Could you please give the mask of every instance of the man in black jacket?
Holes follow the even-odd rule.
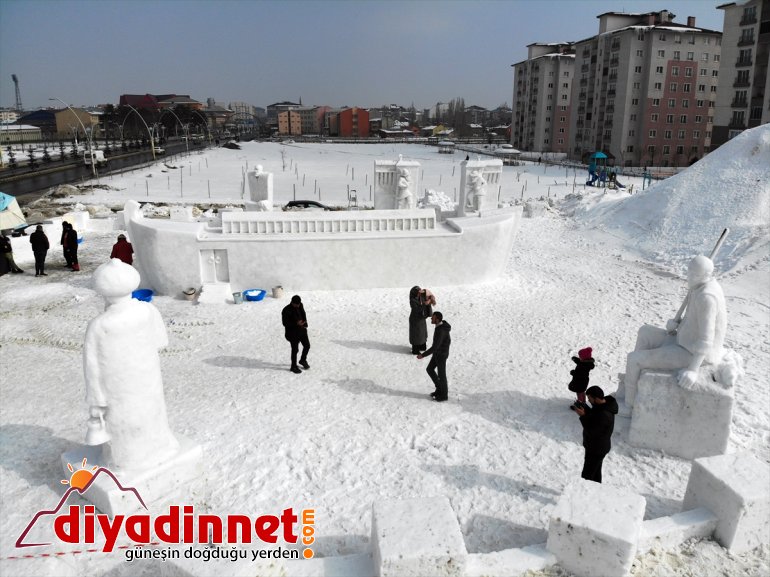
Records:
[[[434,312],[431,318],[431,322],[435,327],[432,346],[428,350],[421,354],[417,355],[416,359],[421,359],[427,356],[434,355],[426,368],[426,370],[435,386],[435,390],[431,395],[435,401],[441,402],[448,400],[448,384],[446,376],[446,363],[449,353],[451,341],[450,331],[452,326],[444,320],[441,312]]]
[[[35,259],[36,277],[41,276],[47,276],[47,273],[44,272],[46,255],[50,245],[48,238],[43,229],[43,225],[37,225],[35,231],[30,236],[30,241]]]
[[[589,409],[585,404],[576,404],[574,410],[579,415],[583,430],[583,445],[585,450],[584,465],[581,478],[602,483],[602,461],[611,449],[611,438],[614,428],[614,419],[618,411],[618,404],[614,397],[610,396],[605,397],[602,389],[597,386],[591,386],[586,391],[587,398],[592,405]]]
[[[297,365],[297,355],[300,343],[302,343],[303,348],[299,363],[303,368],[308,369],[310,368],[307,362],[307,356],[310,346],[308,338],[306,314],[299,295],[294,295],[291,300],[291,303],[282,309],[282,323],[285,328],[285,338],[291,343],[291,371],[296,374],[300,374],[302,372]]]

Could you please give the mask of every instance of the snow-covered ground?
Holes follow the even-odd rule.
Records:
[[[171,343],[161,356],[171,429],[204,444],[206,476],[191,487],[189,501],[199,510],[217,513],[275,511],[291,506],[316,508],[317,555],[326,556],[367,551],[373,500],[447,495],[455,511],[469,552],[483,553],[545,542],[550,513],[565,486],[580,475],[583,457],[580,423],[568,408],[573,396],[567,389],[572,354],[590,345],[598,362],[590,381],[613,393],[641,323],[662,324],[674,315],[685,293],[684,262],[694,254],[708,252],[724,226],[734,229],[717,262],[729,310],[727,344],[743,356],[747,375],[737,388],[730,451],[748,450],[770,462],[770,295],[768,208],[770,196],[770,126],[748,132],[677,177],[655,183],[645,194],[633,178],[634,194],[584,189],[585,172],[553,166],[504,167],[500,200],[532,199],[502,279],[476,286],[430,287],[452,329],[453,344],[448,366],[450,402],[436,405],[427,398],[432,386],[421,362],[408,353],[408,289],[303,292],[310,329],[310,369],[297,376],[288,371],[289,349],[279,315],[288,298],[236,305],[194,305],[175,294],[153,299],[166,322]],[[63,495],[60,453],[83,440],[86,416],[81,353],[86,323],[104,309],[91,284],[91,272],[107,259],[117,233],[90,233],[80,248],[81,273],[66,271],[58,247],[49,253],[49,277],[35,278],[28,238],[13,238],[16,260],[28,274],[0,277],[0,559],[14,554],[14,541],[34,513]],[[435,148],[412,145],[367,145],[243,143],[240,151],[217,149],[100,180],[111,189],[96,189],[65,202],[119,207],[128,198],[155,203],[210,201],[240,202],[243,171],[259,164],[275,174],[276,203],[309,198],[346,206],[348,185],[368,202],[374,160],[408,158],[422,162],[422,187],[454,195],[464,154],[439,155]],[[617,418],[612,451],[604,463],[604,483],[637,492],[647,499],[646,520],[679,512],[690,469],[690,462],[627,444],[629,419]],[[638,557],[633,573],[638,576],[768,575],[768,547],[733,556],[711,541]],[[121,556],[98,554],[48,560],[0,561],[2,575],[120,574]],[[424,284],[416,270],[413,284]]]

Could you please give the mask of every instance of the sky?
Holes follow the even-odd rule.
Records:
[[[223,105],[240,100],[260,107],[287,100],[309,105],[350,106],[413,105],[419,110],[460,97],[467,104],[491,108],[512,103],[513,72],[510,65],[526,58],[528,43],[580,40],[598,33],[597,15],[608,11],[647,12],[666,9],[676,14],[676,22],[686,23],[687,16],[696,16],[696,26],[722,31],[723,11],[715,8],[724,2],[708,0],[640,1],[634,0],[396,1],[274,1],[108,0],[94,1],[0,0],[0,107],[15,107],[15,90],[11,75],[18,75],[22,103],[25,111],[52,105],[49,98],[58,98],[73,106],[117,103],[121,94],[185,94],[204,103],[210,96]]]

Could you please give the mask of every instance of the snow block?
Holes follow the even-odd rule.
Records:
[[[706,508],[698,508],[670,516],[644,521],[638,544],[638,554],[644,554],[655,548],[667,550],[675,549],[686,541],[693,538],[702,539],[711,538],[716,528],[718,519],[712,511]]]
[[[770,465],[760,461],[751,454],[743,453],[696,459],[693,463],[683,504],[683,510],[705,507],[714,512],[718,519],[714,536],[719,543],[734,553],[741,553],[770,542],[770,495],[767,490],[770,485]]]
[[[175,435],[181,446],[177,453],[160,464],[149,469],[137,471],[132,470],[122,471],[107,467],[125,489],[121,489],[109,475],[99,474],[85,492],[79,495],[84,499],[90,502],[100,511],[112,517],[118,514],[128,514],[144,509],[134,492],[126,489],[135,489],[148,509],[173,494],[196,478],[203,474],[203,456],[202,447],[186,437]],[[102,455],[103,445],[94,446],[82,445],[74,449],[63,453],[61,457],[65,475],[71,475],[67,467],[68,462],[78,467],[83,458],[87,458],[87,467],[104,466],[105,460]]]
[[[425,499],[389,500],[373,504],[372,539],[375,574],[381,577],[420,577],[459,576],[464,574],[468,555],[456,516],[447,497]]]
[[[556,557],[560,566],[579,577],[620,577],[628,575],[637,552],[637,544],[642,526],[646,502],[642,496],[590,481],[580,479],[565,489],[551,515],[548,533],[547,547]]]
[[[692,390],[679,387],[675,373],[662,371],[643,371],[639,380],[636,398],[634,403],[629,434],[629,443],[634,446],[661,450],[671,455],[689,459],[725,454],[728,445],[734,400],[732,387],[727,388],[713,381],[709,382],[701,375]]]
[[[546,570],[557,563],[555,556],[547,550],[546,543],[511,549],[483,554],[469,554],[465,577],[517,577],[532,573]]]

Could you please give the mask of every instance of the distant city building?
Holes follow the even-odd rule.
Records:
[[[158,107],[162,109],[173,108],[176,106],[185,106],[193,110],[201,110],[204,108],[204,104],[191,98],[187,95],[174,95],[166,98],[158,99]]]
[[[278,114],[283,111],[290,110],[297,108],[302,105],[288,101],[281,102],[275,103],[267,106],[267,124],[277,125],[278,121]]]
[[[60,139],[72,139],[76,137],[79,140],[87,140],[89,136],[92,138],[98,138],[101,136],[100,123],[102,118],[102,114],[79,108],[64,108],[55,112],[55,119],[56,131],[55,138]],[[88,134],[83,133],[84,126]]]
[[[341,110],[338,114],[337,129],[338,127],[338,136],[345,137],[369,137],[369,112],[363,108],[354,107]]]
[[[23,124],[2,124],[0,127],[0,144],[6,144],[32,142],[38,142],[43,139],[40,127]]]
[[[528,59],[514,65],[514,75],[513,114],[511,132],[511,144],[518,149],[536,151],[549,151],[565,153],[569,147],[569,119],[571,112],[571,99],[575,65],[575,55],[572,43],[533,43],[528,46]]]
[[[217,104],[213,104],[203,108],[201,112],[207,120],[208,128],[213,131],[220,131],[224,130],[231,119],[233,115],[232,111]]]
[[[303,134],[302,129],[302,118],[300,114],[297,110],[288,109],[278,112],[277,120],[278,122],[278,134],[283,135],[294,135],[298,136]]]
[[[746,129],[770,122],[770,76],[768,72],[770,48],[770,0],[745,0],[721,5],[717,8],[724,10],[724,21],[719,72],[719,84],[717,89],[712,142],[712,148],[717,147]]]
[[[584,161],[593,151],[602,151],[610,157],[610,162],[627,166],[684,166],[695,162],[710,150],[721,49],[722,32],[696,27],[694,17],[688,17],[686,25],[674,22],[675,15],[666,10],[646,13],[624,13],[610,12],[599,15],[598,35],[566,45],[574,55],[574,72],[564,63],[557,67],[544,65],[539,48],[553,45],[530,45],[536,49],[532,59],[515,65],[513,122],[511,142],[516,148],[536,151],[567,151],[571,158]]]
[[[487,123],[489,116],[489,111],[485,108],[473,105],[465,108],[465,119],[469,124],[476,125],[483,125]]]
[[[30,125],[40,128],[42,137],[46,139],[53,139],[57,132],[57,128],[55,111],[51,109],[42,109],[24,114],[18,118],[16,124],[23,125]]]

